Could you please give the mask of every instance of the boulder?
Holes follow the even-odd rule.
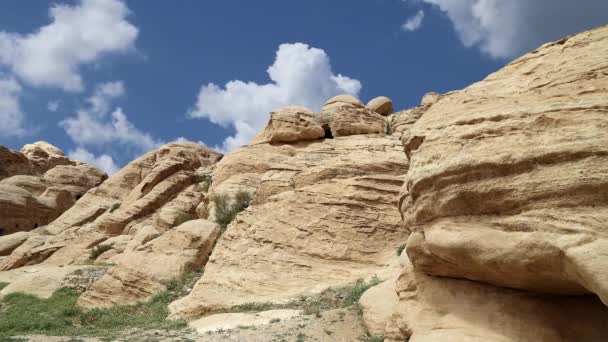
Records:
[[[373,99],[369,101],[366,107],[374,112],[379,114],[385,116],[389,115],[393,113],[393,105],[392,100],[385,96],[381,96]]]
[[[384,134],[386,130],[386,120],[382,115],[378,114],[367,108],[358,100],[349,95],[339,95],[327,101],[318,116],[319,123],[327,131],[331,132],[331,137],[337,137],[362,134]],[[327,132],[325,136],[330,136]]]
[[[266,127],[256,139],[251,143],[260,143],[264,142],[273,143],[279,143],[314,140],[323,138],[325,134],[324,129],[318,124],[314,113],[306,108],[297,106],[293,106],[276,110],[270,113],[270,118]]]

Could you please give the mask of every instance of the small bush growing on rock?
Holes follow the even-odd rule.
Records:
[[[5,282],[0,282],[0,290],[1,290],[10,284]]]
[[[396,249],[397,256],[401,256],[402,253],[406,247],[406,245],[404,244],[397,247],[397,251]]]
[[[358,302],[363,293],[368,290],[368,289],[381,283],[381,280],[375,275],[368,283],[362,280],[358,280],[353,286],[348,287],[344,289],[345,293],[343,304],[346,307],[354,304]]]
[[[110,211],[111,213],[120,208],[121,204],[122,203],[115,203],[110,207]]]
[[[371,336],[366,339],[366,342],[382,342],[384,341],[384,337],[382,336]]]
[[[251,195],[247,192],[243,191],[239,191],[231,198],[226,194],[219,194],[214,197],[215,211],[216,222],[220,225],[223,230],[233,221],[238,214],[249,206],[251,201]]]
[[[212,179],[211,175],[195,175],[194,180],[194,182],[200,185],[202,190],[206,192],[209,188],[212,183]]]
[[[233,307],[234,312],[257,312],[266,311],[272,309],[272,304],[268,303],[258,303],[250,302]]]
[[[90,252],[90,257],[92,260],[96,260],[100,255],[109,250],[113,248],[112,247],[111,245],[105,245],[101,244],[92,248]]]

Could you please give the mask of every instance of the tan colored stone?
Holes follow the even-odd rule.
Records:
[[[280,143],[315,140],[323,138],[325,134],[324,129],[318,124],[314,113],[310,110],[306,108],[298,106],[292,106],[279,109],[271,112],[269,121],[265,129],[254,139],[253,144],[268,142],[269,143]]]
[[[105,307],[117,304],[132,304],[145,301],[164,289],[163,282],[180,277],[186,273],[205,265],[212,248],[220,233],[219,225],[206,220],[193,220],[185,223],[173,229],[150,241],[134,251],[127,251],[109,258],[109,261],[116,264],[111,271],[104,275],[96,282],[80,297],[78,302],[79,306],[86,308]]]
[[[4,256],[9,255],[17,248],[27,240],[32,234],[28,232],[19,232],[4,236],[0,236],[0,256]]]
[[[384,134],[386,130],[386,120],[382,115],[378,114],[367,108],[358,100],[351,96],[343,95],[332,98],[327,101],[318,115],[319,124],[326,130],[330,131],[332,136],[335,137],[363,134]]]
[[[605,71],[608,67],[608,27],[601,27],[543,47],[513,62],[484,80],[463,90],[447,94],[432,105],[402,137],[411,164],[400,203],[406,226],[413,232],[407,244],[407,253],[418,270],[432,275],[463,278],[501,286],[554,294],[576,294],[595,293],[608,304],[608,259],[605,251],[608,246],[608,196],[604,190],[608,188],[608,75]]]
[[[324,105],[325,106],[331,105],[337,103],[343,103],[350,104],[356,107],[362,108],[364,105],[360,100],[351,95],[345,94],[341,94],[343,95],[338,95],[331,98],[326,101]]]
[[[380,284],[369,289],[362,295],[358,303],[361,308],[363,317],[363,321],[367,330],[369,335],[374,336],[384,336],[386,326],[390,319],[395,307],[399,301],[396,291],[396,284],[397,278],[393,277],[385,281]]]
[[[0,164],[0,180],[13,176],[18,175],[28,175],[32,173],[32,168],[29,160],[26,156],[21,153],[11,150],[3,146],[0,146],[0,161],[3,161]]]
[[[64,157],[62,152],[47,144],[46,151],[38,145],[25,145],[24,150],[31,159],[27,159],[25,155],[11,151],[11,155],[21,155],[31,165],[26,169],[20,171],[25,174],[11,176],[0,180],[0,235],[21,231],[29,231],[48,224],[69,208],[85,193],[90,189],[100,184],[107,176],[99,170],[86,164],[74,162]],[[2,162],[13,163],[10,156],[0,155],[0,157],[8,160],[0,160]]]
[[[190,322],[189,326],[194,329],[200,334],[204,334],[210,332],[214,332],[218,330],[230,330],[242,327],[255,327],[269,324],[275,320],[281,320],[290,319],[301,315],[301,310],[290,310],[284,309],[282,310],[272,310],[255,313],[228,313],[212,315]]]
[[[17,269],[0,273],[0,282],[10,283],[0,291],[0,297],[13,293],[22,293],[34,295],[43,298],[48,298],[57,290],[62,287],[62,281],[70,274],[76,271],[90,266],[70,266],[62,267],[47,265],[35,265],[31,266],[27,266]]]
[[[471,342],[484,342],[489,341],[508,342],[601,341],[608,335],[608,309],[594,296],[567,296],[541,295],[528,292],[507,289],[470,281],[428,276],[421,272],[415,271],[411,264],[406,266],[397,283],[397,290],[400,300],[395,309],[384,336],[386,342],[402,342],[406,336],[412,342],[450,342],[454,341]]]
[[[385,116],[389,115],[393,113],[393,104],[390,98],[384,96],[380,96],[373,99],[369,101],[366,107],[374,112],[379,114]]]
[[[132,251],[136,250],[136,249],[149,241],[154,239],[161,235],[157,229],[150,225],[145,225],[140,229],[136,232],[126,245],[125,247],[125,251]]]
[[[68,159],[60,149],[44,141],[39,141],[32,144],[27,144],[19,151],[28,158],[32,167],[32,173],[30,174],[38,175],[42,174],[54,167],[60,165],[75,165],[76,163]]]
[[[395,249],[408,235],[401,226],[399,214],[394,209],[396,195],[401,182],[401,176],[391,176],[371,175],[341,180],[329,181],[272,196],[263,204],[250,207],[239,215],[222,236],[205,268],[205,273],[189,295],[171,304],[172,317],[195,317],[250,302],[262,303],[266,302],[283,303],[303,295],[313,295],[327,288],[346,285],[375,274],[381,277],[389,270],[390,263],[395,259]]]

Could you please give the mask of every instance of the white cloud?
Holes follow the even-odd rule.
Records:
[[[333,73],[329,57],[323,50],[311,47],[303,43],[281,44],[277,51],[274,63],[267,69],[271,82],[264,84],[234,80],[229,82],[222,88],[212,83],[202,86],[198,95],[197,103],[188,113],[189,117],[206,118],[212,122],[227,127],[233,127],[236,131],[235,135],[227,138],[219,149],[223,151],[229,151],[249,142],[252,137],[267,123],[269,111],[280,107],[290,105],[301,105],[316,110],[320,109],[325,100],[334,95],[342,93],[357,95],[361,88],[361,83],[357,80],[338,74]]]
[[[95,166],[99,168],[110,176],[115,173],[120,169],[115,163],[112,157],[106,154],[104,154],[97,156],[82,147],[78,147],[76,150],[72,150],[67,153],[70,159],[82,161]]]
[[[134,42],[138,34],[138,29],[125,19],[130,11],[121,0],[82,0],[74,6],[56,4],[51,7],[49,13],[51,23],[42,27],[35,32],[25,35],[0,31],[0,63],[7,66],[22,80],[34,86],[50,86],[59,87],[67,91],[82,91],[83,84],[79,69],[81,65],[94,62],[101,57],[110,53],[123,52],[134,49]]]
[[[78,110],[76,116],[65,119],[60,124],[73,141],[80,146],[84,145],[97,146],[112,145],[116,144],[132,148],[137,153],[145,152],[158,147],[162,142],[141,131],[130,122],[120,106],[112,110],[112,101],[124,95],[125,92],[123,82],[108,82],[98,86],[92,96],[87,100],[89,107]]]
[[[418,30],[421,26],[425,15],[423,10],[419,10],[416,14],[408,19],[402,24],[401,28],[403,31],[412,32]]]
[[[25,132],[22,126],[24,117],[23,113],[21,110],[19,102],[19,96],[21,92],[21,86],[12,78],[2,78],[0,73],[0,136],[19,136],[24,134]]]
[[[602,0],[588,0],[582,1],[562,0],[416,0],[425,2],[436,6],[450,18],[459,37],[463,44],[468,47],[477,46],[482,51],[496,58],[512,58],[534,49],[543,43],[608,23],[608,1]]]
[[[59,108],[61,100],[55,100],[53,101],[48,102],[47,106],[47,110],[48,110],[51,112],[56,112]]]

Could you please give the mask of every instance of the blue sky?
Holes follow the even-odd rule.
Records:
[[[511,0],[323,0],[291,1],[269,0],[165,1],[76,0],[72,1],[0,1],[0,144],[18,150],[23,144],[42,139],[56,145],[73,157],[94,163],[111,173],[142,153],[164,143],[180,139],[196,141],[227,151],[247,142],[265,123],[271,109],[297,103],[317,110],[328,97],[340,93],[351,93],[366,101],[381,94],[390,97],[398,110],[416,106],[427,91],[443,92],[462,88],[481,79],[523,53],[547,41],[608,23],[608,2],[604,0]]]

